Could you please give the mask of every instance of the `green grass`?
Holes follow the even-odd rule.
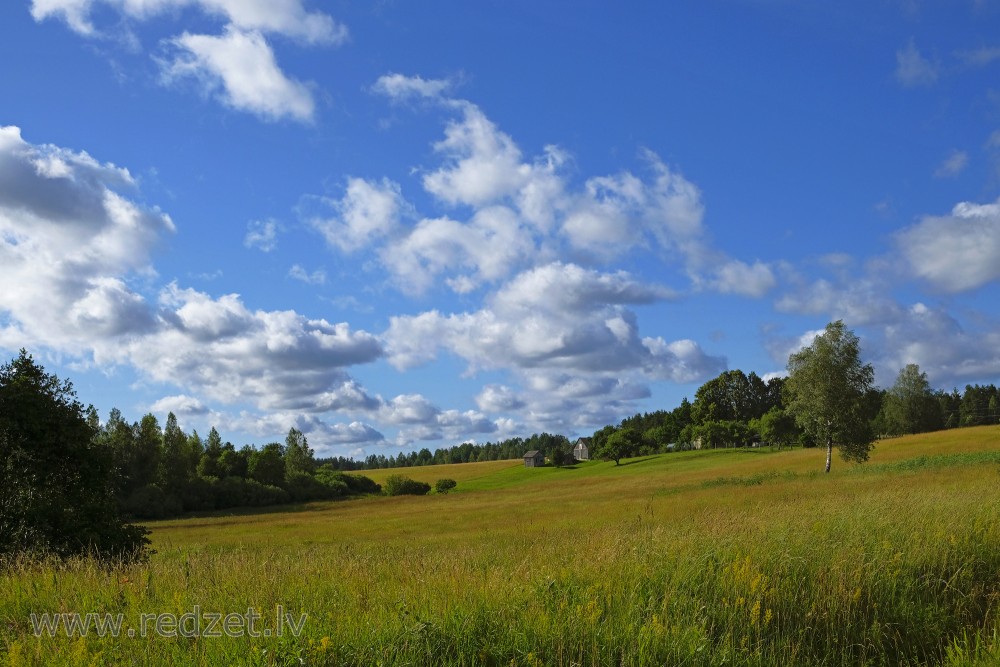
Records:
[[[821,450],[684,452],[613,463],[591,462],[564,469],[525,469],[519,461],[404,469],[402,473],[421,481],[455,478],[459,486],[453,494],[315,503],[264,514],[235,513],[150,523],[157,553],[149,563],[107,572],[85,561],[62,566],[34,563],[0,574],[0,664],[57,665],[122,664],[357,665],[1000,665],[1000,428],[989,426],[879,442],[870,463],[852,466],[835,459],[833,473],[824,476]],[[28,618],[32,612],[105,611],[124,613],[126,626],[145,613],[204,611],[237,612],[253,607],[268,615],[279,604],[294,615],[309,614],[299,638],[34,638]],[[400,471],[373,471],[375,480]]]

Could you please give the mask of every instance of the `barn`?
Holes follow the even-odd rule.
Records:
[[[539,450],[532,450],[525,453],[524,458],[524,463],[525,467],[543,467],[545,460],[544,456]]]

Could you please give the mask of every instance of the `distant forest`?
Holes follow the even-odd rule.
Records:
[[[373,454],[361,460],[345,457],[316,458],[304,434],[292,428],[283,443],[273,442],[258,448],[248,445],[237,448],[212,428],[206,438],[182,430],[171,412],[162,428],[154,415],[148,414],[137,423],[126,423],[117,409],[102,425],[93,409],[87,413],[97,441],[113,453],[118,479],[116,488],[124,512],[142,519],[235,506],[258,506],[378,492],[378,485],[367,478],[346,473],[377,469],[518,459],[531,450],[541,451],[552,463],[572,463],[571,442],[565,435],[544,433],[484,443],[464,443],[431,451],[426,448],[394,455]],[[640,413],[597,430],[587,439],[592,458],[612,459],[697,448],[814,446],[785,409],[782,377],[765,381],[755,374],[732,369],[700,386],[692,403],[686,397],[675,409]],[[885,437],[973,425],[996,424],[1000,421],[1000,392],[995,385],[968,385],[963,393],[931,391],[926,376],[913,364],[902,370],[893,388],[870,390],[865,405],[872,433]]]
[[[116,408],[102,424],[93,406],[80,410],[89,432],[91,456],[107,457],[113,495],[125,517],[161,518],[186,512],[309,501],[380,492],[380,486],[365,476],[347,473],[367,470],[522,458],[527,451],[539,450],[555,465],[573,463],[570,440],[564,435],[544,433],[484,443],[464,443],[431,451],[426,448],[390,456],[375,453],[362,460],[343,457],[316,458],[305,434],[292,427],[283,442],[271,442],[259,448],[245,444],[238,449],[213,427],[204,438],[195,431],[184,432],[171,412],[163,425],[150,413],[137,422],[129,423]],[[637,414],[595,431],[588,440],[591,458],[610,460],[693,448],[814,446],[786,410],[782,377],[764,381],[755,374],[732,369],[701,385],[692,402],[685,398],[676,408]],[[912,364],[901,371],[893,388],[870,390],[864,402],[864,414],[872,433],[883,437],[967,426],[997,424],[1000,419],[1000,391],[993,385],[967,385],[963,393],[931,391],[925,374]],[[23,350],[21,357],[3,368],[8,391],[21,385],[24,377],[49,378],[35,382],[43,396],[59,380],[46,375]],[[63,392],[77,406],[70,389]]]

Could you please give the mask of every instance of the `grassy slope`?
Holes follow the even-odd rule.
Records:
[[[314,664],[720,664],[996,664],[1000,658],[997,631],[1000,624],[1000,516],[996,506],[1000,474],[1000,428],[990,426],[879,442],[870,462],[859,467],[835,461],[834,472],[823,476],[820,450],[688,452],[611,463],[593,462],[566,469],[526,469],[517,461],[372,472],[377,481],[396,471],[430,483],[444,476],[458,480],[458,491],[445,496],[378,498],[306,505],[284,513],[203,517],[151,524],[157,554],[149,564],[110,574],[82,564],[61,572],[44,567],[0,575],[0,622],[13,630],[0,638],[14,664],[85,664],[99,652],[103,661],[166,664]],[[187,611],[195,604],[212,611],[269,610],[278,604],[310,615],[302,638],[75,640],[30,637],[30,611],[121,611],[129,624],[142,612]]]

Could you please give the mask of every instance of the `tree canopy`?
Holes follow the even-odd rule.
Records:
[[[130,560],[143,557],[148,543],[145,528],[128,524],[119,512],[116,499],[116,488],[120,481],[113,468],[113,444],[97,438],[94,424],[77,399],[72,384],[44,371],[25,350],[17,358],[0,368],[0,557],[22,554],[33,554],[66,558],[79,555],[91,555],[103,559]],[[111,431],[120,431],[120,425],[116,422]]]
[[[838,447],[844,459],[859,462],[867,460],[874,441],[868,410],[867,400],[873,385],[874,373],[872,366],[861,362],[859,338],[839,320],[827,325],[824,332],[816,337],[812,344],[791,355],[788,362],[789,375],[784,385],[788,409],[802,429],[818,443],[826,444],[827,449],[825,472],[830,471],[833,446]]]

